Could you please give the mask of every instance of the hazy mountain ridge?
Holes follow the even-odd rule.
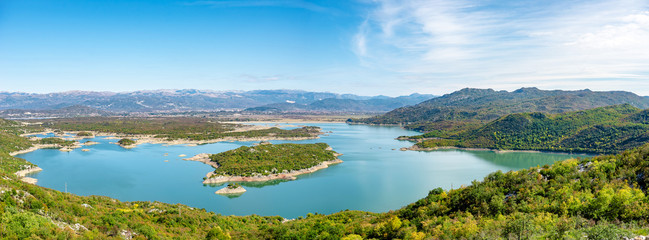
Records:
[[[347,99],[360,101],[385,98],[385,96],[372,97],[349,94],[340,94],[325,92],[312,92],[297,90],[265,90],[243,91],[219,91],[188,89],[180,90],[148,90],[129,92],[107,92],[75,91],[41,94],[0,92],[0,110],[7,109],[50,110],[76,105],[82,105],[103,111],[116,112],[126,112],[191,111],[238,110],[265,105],[270,103],[291,102],[298,104],[308,104],[325,99]],[[420,95],[429,97],[433,95]]]
[[[386,112],[396,108],[416,104],[434,97],[433,95],[419,94],[412,94],[407,96],[402,96],[394,98],[383,96],[379,96],[368,99],[354,99],[328,98],[313,102],[309,104],[290,103],[286,102],[280,103],[274,103],[252,108],[245,109],[246,111],[267,112],[307,112],[311,111],[334,112]]]

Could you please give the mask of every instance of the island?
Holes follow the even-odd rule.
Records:
[[[227,186],[215,192],[217,194],[226,195],[241,194],[247,191],[241,185],[237,183],[229,183]]]
[[[253,147],[243,146],[236,149],[216,154],[199,154],[191,158],[184,159],[187,160],[199,161],[215,167],[214,171],[207,174],[203,183],[206,184],[217,184],[225,182],[242,182],[265,181],[278,179],[295,180],[297,175],[311,173],[326,168],[330,165],[343,162],[337,157],[341,155],[332,150],[326,143],[303,144],[284,143],[286,144],[261,144]]]
[[[94,134],[90,132],[85,131],[81,131],[76,134],[77,137],[86,138],[93,138],[94,136]]]
[[[124,138],[120,140],[116,143],[121,147],[129,149],[130,148],[134,148],[136,145],[136,141],[126,138]]]

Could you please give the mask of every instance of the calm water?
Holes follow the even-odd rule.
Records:
[[[325,132],[332,131],[319,139],[297,142],[302,143],[325,142],[344,155],[339,158],[345,162],[314,173],[300,176],[296,181],[278,181],[267,183],[243,184],[248,191],[239,197],[229,197],[213,194],[224,185],[210,186],[202,184],[202,178],[213,168],[200,162],[185,161],[178,155],[185,154],[189,157],[199,153],[216,153],[236,148],[243,145],[252,145],[253,142],[225,142],[189,147],[181,145],[167,146],[156,144],[144,144],[132,149],[124,149],[110,142],[118,141],[101,138],[89,139],[102,144],[84,147],[91,150],[86,153],[77,148],[72,152],[44,149],[19,156],[45,169],[31,176],[38,179],[38,185],[63,191],[67,183],[67,191],[79,195],[105,195],[125,201],[160,201],[170,203],[180,203],[226,215],[278,215],[288,218],[293,218],[311,213],[332,213],[347,209],[380,212],[397,209],[424,197],[432,188],[441,187],[447,189],[469,184],[474,179],[481,180],[488,174],[497,170],[508,171],[546,164],[580,155],[540,153],[496,153],[488,151],[470,151],[450,150],[427,152],[399,151],[399,147],[410,147],[411,143],[393,139],[402,135],[413,135],[418,133],[394,127],[385,127],[327,123],[323,124],[308,124],[321,127]],[[271,141],[276,144],[287,141]]]

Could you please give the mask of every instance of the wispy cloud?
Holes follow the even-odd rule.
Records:
[[[522,86],[540,86],[548,88],[587,88],[593,83],[592,88],[638,90],[633,87],[649,79],[649,0],[542,1],[529,1],[399,0],[378,0],[373,2],[372,9],[353,40],[358,57],[364,62],[372,63],[369,67],[391,70],[400,77],[400,81],[416,83],[438,89],[442,88],[451,89],[472,86],[479,86],[510,89]],[[644,84],[643,92],[649,94],[649,86]]]
[[[216,7],[278,7],[295,8],[304,9],[316,12],[329,12],[330,9],[310,2],[299,0],[234,0],[212,1],[206,0],[208,1],[197,1],[184,3],[187,5],[200,5]]]

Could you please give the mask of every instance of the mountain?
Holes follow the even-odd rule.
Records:
[[[436,121],[453,121],[460,120],[489,121],[504,115],[513,113],[530,112],[559,113],[627,103],[639,108],[649,108],[649,98],[639,96],[633,93],[620,91],[595,92],[587,89],[576,91],[548,90],[541,90],[537,88],[522,88],[512,92],[504,91],[495,91],[491,89],[478,89],[467,88],[422,102],[417,105],[399,108],[382,115],[366,119],[355,119],[350,122],[377,124],[399,124],[415,126]],[[419,130],[425,130],[424,126]]]
[[[350,94],[339,94],[324,92],[311,92],[295,90],[266,90],[244,91],[231,91],[223,92],[206,90],[185,89],[181,90],[161,90],[126,92],[122,93],[106,92],[73,91],[57,93],[40,94],[0,92],[0,110],[11,109],[50,110],[76,105],[81,105],[105,111],[118,112],[162,112],[195,111],[238,110],[260,106],[273,103],[289,102],[299,104],[310,104],[325,99],[346,99],[360,101],[371,100],[384,97],[359,96]],[[415,104],[408,99],[426,100],[433,96],[416,94],[399,98],[393,101]]]
[[[570,152],[615,153],[625,150],[635,148],[649,142],[649,110],[641,110],[629,104],[623,104],[580,111],[557,114],[537,113],[517,113],[504,116],[473,130],[467,130],[447,138],[435,138],[433,133],[421,135],[423,138],[430,137],[433,138],[418,142],[415,148],[432,148],[449,146],[467,148],[485,148],[507,150],[537,150]]]
[[[396,108],[416,104],[434,97],[433,95],[421,94],[413,94],[406,96],[402,96],[393,98],[385,96],[378,96],[365,100],[345,98],[347,99],[335,98],[328,98],[320,100],[307,104],[294,103],[290,102],[274,103],[247,109],[244,111],[263,112],[270,112],[274,113],[279,112],[386,112]]]

